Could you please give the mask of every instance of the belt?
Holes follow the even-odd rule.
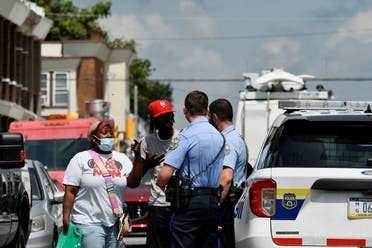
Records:
[[[191,194],[192,196],[207,195],[217,195],[218,189],[216,188],[191,188]]]

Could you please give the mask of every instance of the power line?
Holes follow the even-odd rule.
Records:
[[[226,21],[232,20],[233,21],[245,21],[243,20],[250,21],[272,21],[272,20],[276,21],[280,20],[293,21],[309,21],[336,20],[341,21],[343,20],[351,18],[346,16],[332,17],[327,16],[321,17],[310,17],[312,16],[304,17],[289,17],[285,16],[281,17],[275,16],[276,17],[243,16],[239,17],[233,16],[207,16],[209,15],[203,16],[167,16],[161,15],[161,18],[165,20],[196,20],[211,19],[219,21],[221,20]],[[74,17],[94,17],[101,18],[101,15],[95,14],[69,13],[46,12],[47,15],[51,16]],[[112,16],[118,16],[118,15],[126,17],[132,17],[144,19],[153,17],[158,15],[134,15],[130,14],[124,15],[122,14],[112,13],[107,17]]]
[[[159,79],[149,79],[149,81],[168,82],[245,82],[244,78],[163,78]],[[354,81],[368,81],[372,82],[372,77],[320,77],[318,78],[306,79],[306,81],[330,81],[335,82],[340,81],[348,81],[346,82]]]
[[[229,82],[243,82],[246,80],[243,78],[158,78],[140,79],[118,78],[77,78],[69,77],[68,80],[76,80],[86,82],[91,82],[93,83],[105,81],[118,82],[122,81],[133,82],[142,82],[146,81],[151,82],[165,82],[163,83],[176,82],[199,83],[201,82],[204,83]],[[313,81],[319,81],[342,82],[359,81],[372,82],[372,77],[320,77],[316,78],[305,79],[306,82]]]
[[[130,37],[127,39],[131,39],[141,41],[189,41],[212,40],[239,40],[260,39],[269,38],[292,37],[299,37],[318,36],[335,34],[336,35],[346,34],[359,33],[365,33],[372,32],[372,29],[363,29],[359,30],[346,30],[334,31],[312,32],[301,32],[297,33],[277,34],[268,34],[250,35],[228,36],[212,36],[190,37],[152,37],[148,38],[134,37]]]

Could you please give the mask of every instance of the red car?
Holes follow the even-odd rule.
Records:
[[[148,211],[148,204],[150,195],[151,185],[150,180],[151,176],[148,171],[143,178],[140,185],[136,188],[127,188],[126,192],[125,201],[128,207],[129,212],[132,222],[132,232],[125,234],[125,240],[127,245],[144,245],[146,241],[146,235]]]

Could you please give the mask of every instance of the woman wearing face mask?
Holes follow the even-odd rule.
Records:
[[[133,188],[138,186],[143,172],[140,159],[140,145],[137,141],[132,145],[132,149],[135,155],[133,162],[123,153],[118,152],[114,150],[114,138],[113,129],[109,121],[103,121],[92,124],[88,132],[88,138],[91,142],[91,149],[77,153],[70,161],[66,169],[63,182],[65,186],[65,194],[63,204],[63,231],[66,235],[70,221],[75,224],[77,228],[83,235],[81,248],[117,248],[118,221],[118,217],[122,214],[126,186]]]

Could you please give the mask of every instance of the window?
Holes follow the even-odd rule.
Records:
[[[51,72],[47,73],[41,73],[41,98],[42,106],[49,107],[64,107],[68,105],[68,95],[69,81],[67,72]]]
[[[44,106],[49,106],[50,104],[49,97],[50,93],[49,86],[49,79],[50,81],[49,74],[47,73],[42,73],[41,76],[41,87],[40,91],[41,95],[41,105]]]
[[[311,121],[288,121],[284,126],[278,144],[273,144],[273,158],[267,157],[271,162],[271,167],[312,167],[345,168],[369,168],[372,156],[372,134],[370,131],[372,127],[372,123],[366,122],[340,122],[325,121],[321,122]]]

